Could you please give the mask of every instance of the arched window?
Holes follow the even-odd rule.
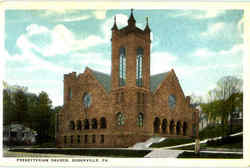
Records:
[[[142,126],[143,128],[143,114],[141,113],[138,114],[137,122],[137,126],[141,128]]]
[[[73,120],[71,121],[70,121],[69,125],[69,129],[72,130],[76,129],[75,128],[75,124]]]
[[[165,119],[163,119],[162,124],[162,133],[166,133],[167,131],[167,120]]]
[[[100,128],[107,128],[106,120],[103,116],[100,120]]]
[[[186,122],[184,120],[183,127],[183,135],[186,136],[187,131],[188,127]]]
[[[154,124],[153,122],[154,127],[154,131],[155,133],[159,133],[160,127],[160,120],[157,116],[154,120]]]
[[[121,47],[119,51],[120,62],[119,67],[119,78],[120,76],[119,82],[119,86],[124,86],[126,81],[126,52],[124,47]]]
[[[142,73],[143,57],[143,50],[140,46],[138,49],[137,47],[137,51],[136,64],[136,85],[140,87],[142,87]]]
[[[80,120],[78,120],[77,123],[77,130],[81,130],[82,126],[82,124]]]
[[[170,123],[169,127],[170,133],[171,134],[175,133],[174,132],[174,123],[173,119]]]
[[[85,119],[84,122],[84,129],[89,129],[89,123],[88,119]]]
[[[176,134],[179,135],[180,135],[181,128],[181,124],[180,121],[178,121],[176,127]]]
[[[117,122],[118,126],[124,125],[125,121],[124,122],[125,119],[123,113],[119,112],[118,114],[117,112]]]
[[[97,124],[97,120],[96,119],[92,119],[92,129],[97,129],[98,125]]]

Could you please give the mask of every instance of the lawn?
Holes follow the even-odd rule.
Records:
[[[149,147],[156,148],[165,147],[169,146],[173,146],[182,144],[194,142],[193,141],[190,137],[190,139],[184,138],[186,139],[182,138],[175,138],[177,139],[173,138],[168,138],[163,141],[159,143],[154,143]]]

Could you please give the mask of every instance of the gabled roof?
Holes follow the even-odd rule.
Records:
[[[107,92],[110,92],[111,88],[111,76],[107,74],[97,71],[91,69],[92,72],[96,79],[100,82]],[[165,79],[169,72],[164,72],[166,73],[155,74],[157,75],[152,75],[150,78],[150,88],[151,92],[154,92],[163,80]]]
[[[150,76],[150,88],[151,92],[154,92],[162,81],[165,79],[169,72],[165,72],[163,73],[162,73]]]
[[[111,89],[111,79],[110,75],[100,72],[96,71],[91,69],[91,70],[93,73],[93,74],[98,81],[100,82],[107,92],[109,92]]]

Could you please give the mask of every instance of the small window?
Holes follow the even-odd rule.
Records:
[[[64,136],[64,144],[67,144],[67,136]]]
[[[75,124],[73,120],[71,120],[69,124],[69,128],[70,130],[74,130],[75,128]]]
[[[117,115],[117,122],[118,126],[124,125],[125,121],[124,122],[125,119],[123,113],[119,112]]]
[[[89,129],[89,123],[88,119],[85,119],[84,122],[84,129]]]
[[[96,135],[92,135],[92,143],[96,143]]]
[[[77,130],[81,130],[82,126],[82,124],[80,120],[78,120],[77,123]]]
[[[100,143],[103,144],[104,142],[104,135],[101,135],[101,138]]]
[[[106,120],[103,116],[100,120],[100,128],[107,128]]]
[[[97,120],[96,119],[92,119],[92,129],[97,129],[98,125],[97,124]]]
[[[143,114],[141,113],[139,113],[137,120],[137,126],[141,128],[142,126],[143,128]]]
[[[87,144],[88,142],[88,135],[85,135],[84,138],[84,143]]]
[[[73,99],[72,98],[72,90],[73,89],[69,88],[69,100]]]
[[[73,144],[73,134],[71,137],[71,144]]]
[[[78,135],[77,138],[77,143],[80,144],[80,135]]]

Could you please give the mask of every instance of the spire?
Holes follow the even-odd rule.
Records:
[[[128,21],[128,25],[131,26],[135,26],[136,19],[135,21],[133,14],[133,9],[131,9],[130,19],[129,17]]]
[[[148,17],[146,17],[146,26],[144,30],[146,32],[150,32],[150,29],[148,23]]]
[[[118,30],[116,23],[116,16],[114,16],[114,24],[111,30]]]

